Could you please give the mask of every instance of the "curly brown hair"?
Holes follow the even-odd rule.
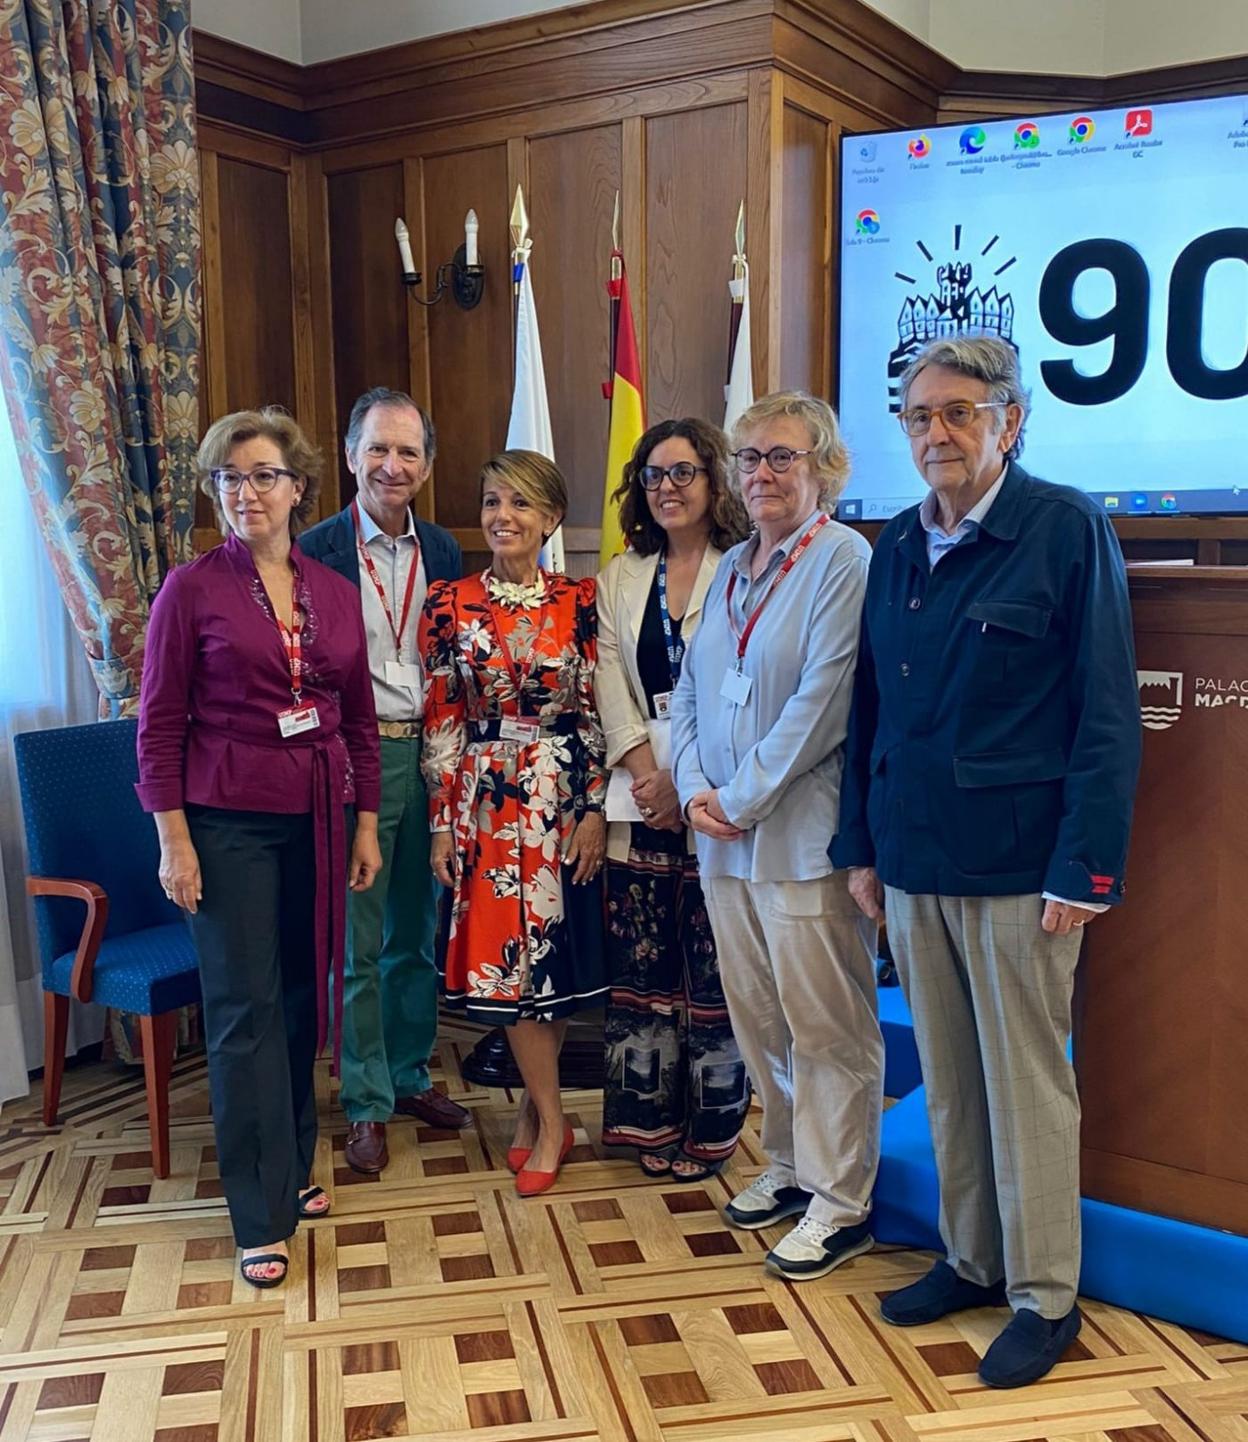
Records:
[[[657,422],[642,435],[624,469],[622,482],[611,498],[619,504],[619,522],[624,537],[639,555],[653,555],[664,549],[666,538],[662,527],[653,518],[640,475],[655,447],[676,436],[690,443],[706,469],[710,493],[711,543],[722,553],[746,538],[752,526],[737,489],[730,482],[727,440],[721,428],[698,418],[686,417]]]
[[[261,438],[273,441],[281,451],[284,464],[304,481],[304,488],[299,501],[291,511],[289,521],[292,538],[305,528],[315,515],[321,485],[322,457],[320,450],[308,439],[293,417],[280,406],[266,406],[259,409],[236,412],[225,416],[212,423],[202,438],[196,457],[196,466],[200,476],[200,490],[213,500],[218,528],[224,534],[228,528],[212,476],[214,470],[225,467],[234,448],[250,440]]]

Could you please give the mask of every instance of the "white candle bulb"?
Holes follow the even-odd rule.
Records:
[[[416,274],[416,270],[410,244],[408,230],[402,218],[397,218],[395,224],[395,234],[399,250],[404,275]]]
[[[467,212],[465,224],[465,237],[466,267],[475,267],[479,265],[478,254],[478,241],[479,223],[475,210],[471,209]]]

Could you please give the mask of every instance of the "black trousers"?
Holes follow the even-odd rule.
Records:
[[[316,870],[312,816],[228,810],[188,805],[185,813],[201,867],[203,900],[190,922],[198,956],[213,1119],[219,1168],[236,1241],[242,1247],[257,1247],[289,1238],[297,1228],[297,1190],[307,1185],[315,1150],[317,1123],[313,1080],[317,1025],[314,909]]]

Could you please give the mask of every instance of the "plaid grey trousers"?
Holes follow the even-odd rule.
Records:
[[[914,1023],[940,1186],[940,1231],[952,1268],[965,1279],[987,1286],[1005,1277],[1011,1308],[1029,1308],[1050,1319],[1062,1317],[1074,1306],[1080,1266],[1079,1135],[1080,1110],[1073,1067],[1068,1057],[1073,981],[1082,932],[1051,936],[1040,928],[1043,900],[1037,895],[970,897],[911,895],[887,887],[886,912],[889,938]]]

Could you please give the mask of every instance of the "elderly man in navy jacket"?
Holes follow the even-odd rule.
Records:
[[[382,781],[379,835],[384,868],[371,892],[350,894],[339,1100],[350,1124],[344,1156],[351,1168],[366,1175],[381,1172],[388,1162],[386,1123],[396,1109],[436,1128],[462,1128],[470,1119],[468,1111],[431,1087],[428,1066],[437,1026],[437,985],[434,958],[437,889],[430,870],[428,805],[420,769],[422,684],[416,629],[429,582],[460,577],[461,550],[448,531],[413,516],[412,503],[427,478],[436,450],[436,435],[431,418],[405,393],[377,387],[361,396],[352,408],[346,436],[346,463],[356,480],[357,496],[345,510],[312,528],[298,542],[303,551],[346,576],[359,590],[381,738]]]
[[[850,891],[868,917],[887,915],[889,936],[914,1020],[941,1189],[940,1228],[948,1255],[927,1276],[883,1301],[883,1316],[894,1325],[919,1325],[964,1308],[1009,1302],[1015,1316],[983,1356],[979,1377],[990,1386],[1019,1386],[1045,1375],[1079,1331],[1079,1101],[1068,1055],[1073,979],[1083,927],[1119,900],[1141,744],[1131,622],[1123,559],[1108,519],[1078,491],[1034,479],[1017,464],[1028,401],[1012,346],[985,336],[935,341],[916,357],[903,378],[901,421],[930,494],[884,527],[870,566],[834,864],[851,869]]]

